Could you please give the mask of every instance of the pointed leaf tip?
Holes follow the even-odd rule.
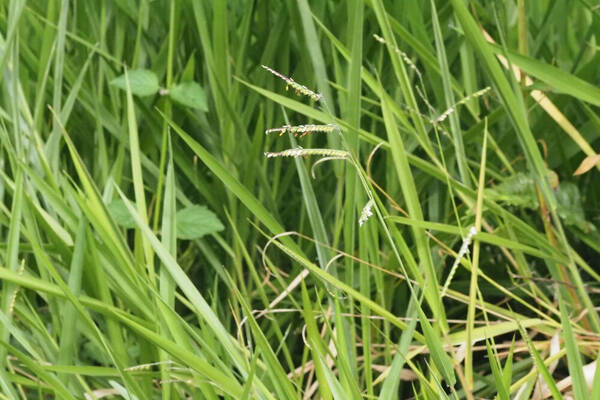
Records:
[[[581,175],[587,172],[600,162],[600,154],[596,154],[588,156],[581,162],[581,163],[574,173],[573,174],[574,176]]]
[[[191,240],[200,238],[205,235],[215,233],[223,230],[224,226],[215,214],[206,207],[204,206],[194,205],[178,211],[176,215],[176,226],[178,238],[183,239]]]
[[[132,94],[143,97],[153,95],[157,93],[159,89],[158,77],[156,75],[153,71],[145,69],[139,69],[135,70],[131,70],[127,72],[127,77],[123,74],[117,77],[110,82],[110,84],[123,90],[127,90],[127,78],[129,81],[129,86]]]
[[[184,82],[173,87],[169,92],[170,97],[177,102],[185,106],[197,109],[204,112],[208,111],[206,96],[202,87],[197,82]]]

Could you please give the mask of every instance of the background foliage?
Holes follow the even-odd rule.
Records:
[[[247,399],[472,398],[600,398],[599,345],[598,205],[600,200],[598,141],[600,7],[588,0],[425,1],[298,1],[1,0],[0,5],[0,212],[0,387],[3,398]],[[290,133],[264,135],[266,129],[307,124],[335,124],[334,133],[315,132],[299,138]],[[345,157],[316,163],[320,157],[265,157],[264,153],[300,147]],[[322,97],[316,101],[303,95],[261,66],[268,66]]]

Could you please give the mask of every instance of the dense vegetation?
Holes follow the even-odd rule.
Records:
[[[420,1],[108,0],[0,0],[0,293],[0,397],[10,399],[184,399],[537,398],[600,399],[600,355],[599,180],[600,83],[600,8],[590,0]]]

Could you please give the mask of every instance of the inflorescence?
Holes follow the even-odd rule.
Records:
[[[297,147],[299,148],[290,149],[279,152],[264,152],[265,157],[269,158],[278,157],[298,157],[315,155],[317,156],[341,158],[347,158],[350,154],[346,151],[341,150],[323,149],[305,149],[301,147]]]
[[[492,88],[488,87],[487,87],[485,88],[473,93],[470,95],[460,100],[447,110],[442,113],[434,122],[437,123],[444,121],[446,118],[456,110],[457,106],[465,103],[471,99],[479,97],[487,93]]]
[[[463,242],[448,276],[448,277],[444,285],[441,293],[441,297],[444,297],[449,286],[460,262],[469,252],[469,247],[472,239],[474,235],[478,234],[476,227],[472,226],[469,231],[467,235],[463,240]]]
[[[320,132],[329,133],[340,128],[334,124],[318,125],[308,124],[306,125],[299,125],[297,126],[285,125],[281,127],[268,129],[265,132],[267,135],[271,133],[278,132],[280,136],[287,132],[293,133],[296,138],[298,136],[303,137],[308,134],[315,132]]]
[[[375,204],[373,200],[371,198],[366,204],[362,210],[359,220],[359,226],[361,226],[373,215],[372,208]]]
[[[310,97],[313,101],[318,101],[322,99],[322,94],[316,93],[305,86],[300,84],[296,82],[291,78],[284,75],[267,66],[262,65],[262,67],[273,74],[286,82],[286,90],[288,90],[290,86],[294,89],[297,95],[304,95]]]
[[[401,51],[398,47],[394,46],[393,47],[394,51],[401,56],[404,61],[409,67],[411,69],[418,75],[419,79],[422,79],[422,76],[419,70],[415,64],[405,52]],[[376,34],[373,34],[373,37],[379,42],[383,44],[388,44],[383,37],[380,36]]]

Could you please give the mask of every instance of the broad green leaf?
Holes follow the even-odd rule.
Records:
[[[224,226],[215,214],[206,207],[204,206],[194,205],[178,211],[176,215],[176,222],[177,238],[191,240],[200,238],[205,235],[215,233],[223,230]]]
[[[537,209],[539,205],[535,188],[535,180],[528,174],[520,172],[505,179],[500,183],[492,188],[485,189],[485,194],[488,199],[501,203],[504,203],[511,206],[524,207],[532,209]]]
[[[135,70],[131,70],[127,72],[128,76],[130,89],[132,94],[143,97],[153,95],[157,93],[159,89],[159,84],[157,75],[152,71],[144,69],[139,69]],[[127,90],[127,84],[125,74],[122,74],[110,82],[110,84],[123,90]]]
[[[204,112],[208,111],[208,107],[205,93],[202,87],[197,82],[185,82],[177,85],[169,90],[169,96],[177,102],[185,106],[197,109]]]
[[[557,204],[557,210],[558,214],[566,225],[573,225],[584,231],[588,231],[589,229],[588,225],[585,219],[581,196],[578,186],[571,182],[562,182],[556,190]]]
[[[107,207],[109,213],[112,218],[118,225],[123,227],[129,229],[135,228],[136,225],[134,220],[128,210],[122,199],[116,199],[108,204]]]

